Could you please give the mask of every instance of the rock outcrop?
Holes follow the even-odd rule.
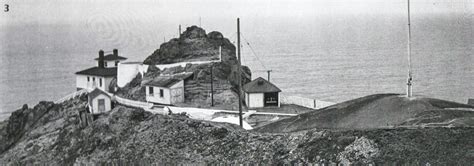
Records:
[[[153,52],[149,57],[145,59],[144,64],[167,64],[179,62],[204,61],[209,60],[219,60],[219,46],[221,46],[222,54],[223,61],[228,62],[236,60],[235,53],[236,47],[227,39],[219,32],[214,31],[208,34],[206,34],[205,30],[199,27],[195,26],[191,26],[186,29],[180,36],[179,38],[175,38],[171,40],[160,45],[160,48]]]
[[[235,54],[235,46],[219,32],[215,31],[206,34],[205,30],[196,26],[190,26],[179,37],[162,44],[154,53],[145,59],[144,63],[150,65],[147,71],[142,78],[136,78],[123,88],[119,89],[117,94],[123,97],[131,99],[144,101],[145,89],[144,84],[157,78],[164,75],[171,75],[186,72],[193,72],[195,76],[191,79],[189,87],[193,87],[202,86],[198,88],[186,89],[185,96],[186,102],[177,104],[181,106],[190,106],[209,107],[210,91],[211,70],[212,68],[214,82],[217,86],[226,88],[215,89],[216,96],[225,96],[228,98],[215,98],[216,107],[224,109],[237,109],[238,105],[237,89],[238,85],[238,63]],[[185,67],[180,66],[167,68],[161,70],[154,66],[157,64],[165,64],[182,62],[205,61],[218,60],[222,57],[221,61],[211,63],[197,64],[188,63]],[[242,80],[242,85],[250,81],[251,77],[251,70],[247,67],[243,65],[241,74]],[[222,56],[219,55],[219,47],[221,47],[221,52]]]

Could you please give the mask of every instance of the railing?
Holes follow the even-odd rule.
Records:
[[[153,107],[153,104],[152,103],[142,102],[143,101],[138,101],[122,98],[118,96],[114,96],[116,101],[119,103],[120,103],[127,106],[137,107],[145,109],[151,109],[149,108]]]
[[[288,96],[280,95],[280,102],[283,104],[292,104],[301,106],[314,109],[318,109],[333,105],[335,103],[324,101],[307,98],[295,96]]]

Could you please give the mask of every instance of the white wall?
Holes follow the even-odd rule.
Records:
[[[88,87],[87,76],[83,75],[76,75],[76,86],[77,88],[88,89]]]
[[[105,67],[109,68],[114,67],[118,67],[116,66],[115,65],[115,61],[106,61],[104,62],[108,65]]]
[[[104,91],[110,92],[109,91],[110,84],[114,77],[105,77],[103,78],[104,80],[103,85]]]
[[[91,113],[96,114],[101,112],[98,112],[98,99],[104,99],[105,109],[106,112],[111,110],[111,102],[110,97],[107,96],[103,94],[101,94],[97,96],[92,100],[92,107],[89,108],[92,108]]]
[[[138,73],[141,73],[143,77],[144,72],[146,72],[148,68],[148,65],[144,65],[140,63],[119,63],[117,71],[117,83],[118,87],[122,88],[123,87],[128,83],[135,78]]]
[[[170,87],[171,104],[179,103],[184,102],[184,82],[182,79],[181,81]]]
[[[109,85],[113,78],[114,77],[105,77],[82,75],[76,75],[76,87],[79,88],[86,89],[89,91],[90,91],[96,88],[96,87],[104,91],[108,91],[109,89]],[[100,82],[99,79],[102,79],[102,86],[100,86]],[[87,81],[87,77],[89,77],[89,82]],[[93,81],[94,79],[95,77],[95,81]]]
[[[248,101],[248,107],[252,108],[259,107],[264,107],[264,94],[262,93],[246,93],[248,97],[246,100]]]
[[[171,102],[170,89],[161,87],[158,87],[146,86],[146,98],[147,102],[157,103],[164,104],[168,104],[168,105],[172,104]],[[152,87],[154,92],[153,95],[150,95],[149,91],[149,87]],[[163,97],[160,97],[160,89],[163,89]]]

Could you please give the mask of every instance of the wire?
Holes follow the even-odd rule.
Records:
[[[265,70],[267,70],[266,66],[265,66],[261,60],[259,58],[255,52],[253,48],[247,40],[242,34],[241,32],[242,39],[243,38],[251,50],[251,51],[255,57],[256,59]]]

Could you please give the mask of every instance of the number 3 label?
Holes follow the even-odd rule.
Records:
[[[5,6],[4,11],[5,12],[9,12],[9,5],[7,4],[3,5]]]

